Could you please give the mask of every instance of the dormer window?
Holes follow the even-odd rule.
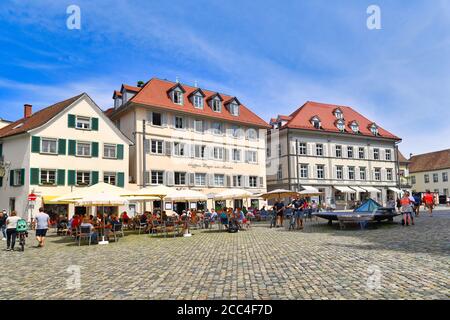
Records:
[[[314,128],[319,129],[321,128],[321,123],[320,119],[316,116],[312,118],[311,121],[311,122],[314,127]]]
[[[234,103],[230,103],[229,107],[230,111],[231,114],[235,116],[239,116],[239,106],[238,104],[233,102]]]
[[[173,91],[172,92],[172,99],[173,103],[181,105],[183,105],[183,93],[180,91],[175,90]]]
[[[343,119],[343,115],[342,111],[338,108],[339,109],[335,109],[334,114],[337,119]]]
[[[345,130],[345,124],[343,120],[341,119],[339,119],[336,123],[337,128],[342,132],[346,131]]]
[[[357,122],[355,121],[353,121],[350,125],[351,130],[355,133],[358,133],[359,131],[359,126]]]
[[[211,107],[214,112],[221,112],[221,101],[218,99],[216,98],[211,101]]]
[[[203,109],[203,97],[200,95],[194,95],[193,97],[193,101],[194,107],[199,109]]]
[[[377,134],[378,136],[378,128],[376,124],[374,123],[370,126],[370,130],[372,134],[376,136]]]

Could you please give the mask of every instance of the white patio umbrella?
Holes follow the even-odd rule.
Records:
[[[298,192],[284,189],[278,189],[265,193],[264,193],[259,196],[265,199],[278,199],[295,196],[299,194]]]
[[[178,201],[207,201],[208,197],[204,194],[198,191],[187,189],[189,190],[176,190],[170,193],[164,198],[165,200],[177,202]]]
[[[162,199],[168,195],[168,194],[172,193],[177,190],[163,185],[158,185],[158,186],[143,188],[139,190],[133,191],[127,191],[129,192],[123,195],[125,196],[129,196],[141,198],[150,197],[156,197]]]
[[[129,192],[123,188],[112,185],[104,182],[101,182],[94,185],[87,187],[78,189],[70,193],[61,196],[52,200],[52,202],[67,201],[71,202],[75,202],[75,200],[81,199],[87,196],[100,193],[107,193],[113,195],[123,195]]]
[[[229,189],[216,194],[214,197],[215,200],[219,200],[238,199],[247,199],[253,197],[254,195],[253,193],[243,189]]]

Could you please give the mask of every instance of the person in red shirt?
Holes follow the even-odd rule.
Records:
[[[71,225],[71,229],[76,229],[80,226],[81,222],[81,220],[78,214],[75,214],[73,217]]]
[[[430,216],[432,216],[432,214],[434,203],[434,198],[430,191],[428,190],[424,196],[423,198],[423,202],[424,202],[426,207],[428,208]]]

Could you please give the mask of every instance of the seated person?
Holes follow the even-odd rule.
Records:
[[[95,232],[95,227],[90,223],[89,218],[84,218],[82,224],[81,222],[80,227],[89,227],[90,229],[90,233],[89,235],[91,239],[91,242],[97,243],[98,238],[97,235],[96,230]]]

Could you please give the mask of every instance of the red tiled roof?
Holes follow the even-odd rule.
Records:
[[[59,102],[41,110],[33,114],[28,118],[23,118],[12,123],[4,128],[0,129],[0,138],[8,137],[27,132],[28,131],[40,127],[46,123],[54,117],[81,97],[84,93],[60,102]]]
[[[284,121],[288,121],[292,119],[292,117],[290,116],[280,115],[279,114],[278,119]]]
[[[410,163],[410,160],[409,160],[405,157],[404,156],[398,149],[397,152],[397,156],[399,163]]]
[[[139,87],[132,86],[124,84],[122,85],[123,87],[124,88],[129,91],[138,92],[142,89]]]
[[[121,97],[122,97],[122,93],[119,91],[115,90],[113,94],[113,100],[116,96]]]
[[[245,124],[268,128],[270,127],[266,122],[242,104],[240,104],[239,111],[239,116],[233,116],[225,106],[224,102],[220,113],[214,112],[206,103],[209,99],[218,94],[217,92],[201,89],[205,96],[205,103],[203,109],[195,108],[191,101],[188,97],[199,88],[181,84],[185,91],[184,105],[180,105],[173,103],[168,93],[171,88],[177,83],[155,78],[152,78],[135,96],[130,99],[130,102],[140,104],[176,111],[185,112],[192,114]],[[230,96],[220,93],[220,97],[225,101],[228,101],[236,97]]]
[[[450,169],[450,149],[443,150],[424,154],[415,155],[410,158],[410,162],[409,169],[410,173],[418,172],[439,170],[446,169]]]
[[[346,134],[369,136],[374,137],[369,128],[373,122],[354,110],[353,108],[346,106],[341,106],[308,101],[289,116],[291,119],[283,127],[299,129],[303,129],[317,131],[333,132],[338,133],[340,132],[335,123],[337,119],[334,114],[334,110],[338,108],[342,111],[345,122]],[[379,135],[379,137],[398,140],[402,139],[382,128],[377,124]],[[321,129],[316,129],[310,121],[315,115],[321,120]],[[352,121],[356,121],[359,126],[360,133],[353,133],[349,125]]]
[[[110,108],[105,111],[104,110],[104,114],[108,117],[110,117],[110,116],[113,112],[114,111],[114,107],[112,107]]]

